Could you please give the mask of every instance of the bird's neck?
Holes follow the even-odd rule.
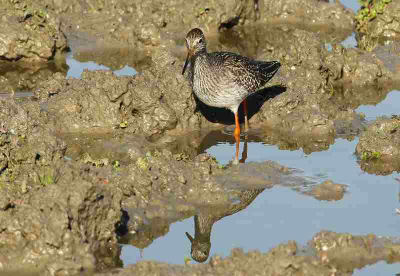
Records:
[[[195,75],[197,76],[201,75],[201,69],[199,69],[205,67],[200,65],[203,64],[206,62],[207,62],[207,52],[205,48],[204,48],[191,57],[190,64],[190,73],[191,71],[190,77],[192,85],[194,83]]]
[[[206,49],[201,49],[203,50],[199,50],[198,53],[197,51],[195,55],[193,55],[192,60],[195,61],[199,59],[205,58],[207,56],[207,52]]]
[[[200,59],[207,56],[207,50],[204,46],[204,48],[198,50],[195,54],[196,55],[193,55],[192,59],[195,60],[200,58]]]
[[[198,52],[193,56],[191,61],[193,76],[196,74],[201,73],[197,71],[201,68],[204,68],[204,66],[197,66],[208,62],[207,57],[208,53],[207,53],[206,49],[203,50],[201,50]]]
[[[194,216],[195,230],[195,240],[204,242],[207,241],[209,242],[211,237],[212,225],[213,227],[214,222],[210,217],[206,216],[203,216],[201,213]]]

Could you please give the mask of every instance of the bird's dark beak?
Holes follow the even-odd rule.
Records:
[[[192,236],[187,232],[186,233],[185,231],[186,235],[190,241],[192,244],[194,240]],[[185,67],[184,68],[185,70]]]
[[[186,68],[188,65],[190,59],[192,55],[191,51],[189,49],[188,53],[184,66],[182,71],[182,75],[184,75],[184,71],[185,73]]]

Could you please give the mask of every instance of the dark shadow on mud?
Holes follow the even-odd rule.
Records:
[[[115,231],[118,236],[122,236],[126,235],[129,231],[128,227],[128,223],[130,219],[130,217],[127,211],[126,210],[122,210],[122,214],[120,220],[115,226]]]
[[[248,115],[250,119],[258,112],[266,101],[275,97],[286,91],[286,88],[281,86],[273,86],[264,88],[251,95],[247,98],[248,108]],[[235,124],[233,113],[229,110],[224,108],[211,107],[203,103],[194,95],[197,105],[197,110],[209,121],[215,123],[219,123],[227,125],[231,125]],[[240,123],[244,123],[244,117],[242,105],[239,108],[239,117]]]

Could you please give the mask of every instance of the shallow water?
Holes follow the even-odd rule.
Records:
[[[398,275],[399,272],[400,274],[400,264],[398,263],[392,264],[388,264],[383,261],[381,261],[373,265],[367,266],[365,268],[361,269],[356,269],[353,274],[353,276],[376,275],[394,275],[392,276]]]
[[[365,118],[368,120],[372,120],[376,118],[376,117],[385,116],[390,117],[393,115],[398,115],[399,113],[398,108],[395,107],[396,103],[400,103],[400,91],[396,90],[394,90],[388,94],[384,100],[376,105],[377,106],[371,105],[367,105],[361,106],[355,111],[364,113],[366,116]]]
[[[83,62],[75,58],[72,52],[66,53],[66,63],[69,67],[67,71],[66,78],[72,77],[73,78],[80,78],[84,70],[112,70],[108,67],[91,61]],[[0,98],[10,98],[8,97],[22,98],[29,97],[33,96],[33,91],[17,91],[13,94],[7,93],[3,93],[0,90]],[[137,72],[135,69],[128,65],[124,65],[121,69],[113,70],[114,74],[118,76],[134,76]],[[0,74],[1,76],[1,71]]]
[[[80,78],[82,73],[85,69],[90,70],[110,70],[110,68],[106,66],[99,64],[96,63],[92,61],[82,62],[75,59],[72,52],[71,52],[67,54],[66,62],[69,67],[66,78],[67,77]],[[118,70],[113,70],[114,74],[118,76],[132,76],[136,74],[137,72],[135,69],[127,65],[124,66],[124,67]]]

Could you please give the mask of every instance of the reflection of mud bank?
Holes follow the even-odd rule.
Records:
[[[52,77],[53,73],[60,72],[65,79],[68,68],[68,66],[63,59],[58,59],[57,61],[53,61],[48,63],[24,64],[20,62],[11,64],[7,63],[0,63],[0,93],[10,93],[20,91],[32,91],[36,89],[41,83]]]

